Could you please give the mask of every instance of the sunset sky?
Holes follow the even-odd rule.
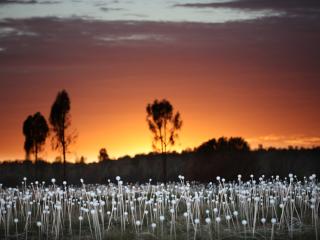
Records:
[[[71,99],[72,130],[76,130],[78,134],[77,140],[70,149],[69,160],[84,156],[90,161],[95,161],[100,148],[105,147],[111,157],[116,158],[127,154],[132,155],[151,151],[151,136],[146,123],[146,105],[156,99],[167,98],[182,115],[183,125],[175,150],[192,148],[213,137],[228,136],[243,136],[254,149],[258,145],[282,147],[293,145],[309,147],[320,145],[320,2],[316,0],[95,0],[0,0],[0,160],[24,159],[22,125],[27,116],[39,111],[48,118],[51,106],[59,90],[66,89]],[[60,152],[51,152],[49,139],[45,150],[40,154],[43,159],[53,160]]]

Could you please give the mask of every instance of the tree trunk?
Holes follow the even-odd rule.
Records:
[[[167,180],[167,159],[166,159],[167,157],[166,152],[162,152],[162,160],[163,176],[163,183],[166,184]]]
[[[35,155],[35,164],[36,170],[35,177],[36,179],[40,179],[39,176],[39,169],[38,154],[38,150],[37,143],[35,143],[34,151]]]
[[[63,177],[65,181],[67,181],[66,176],[67,178],[66,173],[66,149],[65,132],[66,128],[65,123],[65,115],[63,115],[63,121],[62,136],[62,140],[61,144],[62,143],[63,159]]]
[[[36,144],[35,146],[35,160],[36,164],[38,160],[38,149]]]
[[[164,129],[161,143],[162,145],[162,153],[163,169],[163,181],[165,185],[167,182],[167,161],[166,157],[167,159],[166,150],[166,140],[167,142],[166,135],[166,121],[164,121]]]
[[[66,178],[66,154],[65,143],[62,144],[63,152],[63,176],[64,180],[68,180]]]

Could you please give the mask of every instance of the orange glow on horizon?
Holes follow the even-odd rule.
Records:
[[[152,151],[151,143],[152,137],[145,120],[146,115],[145,110],[147,103],[153,101],[152,96],[146,101],[147,95],[144,100],[136,99],[132,101],[119,97],[117,100],[120,107],[112,108],[109,106],[105,111],[101,111],[102,102],[95,107],[89,102],[71,91],[70,94],[72,105],[71,116],[72,114],[72,121],[71,130],[76,129],[78,136],[77,140],[71,147],[68,156],[69,161],[73,162],[83,156],[86,158],[87,162],[92,162],[97,161],[99,149],[105,147],[109,155],[113,159],[127,155],[132,156],[142,153],[148,153]],[[271,126],[261,126],[258,116],[245,121],[248,112],[238,112],[230,110],[229,102],[212,114],[208,114],[205,110],[205,106],[197,105],[193,105],[188,101],[173,96],[167,98],[173,105],[176,110],[180,111],[183,121],[183,125],[177,144],[169,150],[181,151],[188,148],[193,148],[212,138],[239,136],[244,137],[249,143],[252,148],[257,148],[260,143],[265,147],[273,146],[276,147],[286,147],[290,145],[307,147],[316,146],[320,144],[320,138],[314,137],[306,137],[300,136],[267,134],[268,130]],[[16,134],[11,136],[8,140],[17,142],[18,144],[12,146],[11,154],[1,154],[0,159],[23,159],[24,155],[22,147],[24,141],[20,128],[15,129]],[[39,155],[50,162],[54,161],[55,157],[60,156],[59,151],[52,151],[50,147],[50,139],[48,139],[44,151]],[[53,98],[47,100],[46,109],[43,113],[48,116],[50,105]],[[254,135],[257,130],[263,130],[267,133],[262,136]],[[16,121],[16,125],[20,127],[22,120]],[[234,121],[234,116],[238,116],[238,122]],[[268,121],[272,121],[271,115]]]
[[[274,103],[265,100],[264,89],[257,89],[253,92],[239,88],[235,94],[232,86],[217,85],[213,91],[206,91],[207,85],[200,86],[195,78],[183,76],[190,80],[183,85],[174,85],[167,89],[163,85],[155,91],[147,81],[142,89],[133,83],[138,82],[135,78],[128,80],[129,85],[125,89],[117,84],[108,90],[108,98],[104,96],[101,86],[96,86],[85,83],[81,88],[65,86],[71,98],[71,113],[72,119],[71,130],[76,129],[78,137],[75,143],[71,146],[68,158],[72,161],[83,156],[90,162],[97,161],[99,149],[105,147],[111,158],[117,158],[126,155],[134,156],[135,154],[152,152],[151,146],[152,136],[147,126],[145,108],[147,104],[155,99],[167,98],[181,114],[183,125],[177,145],[170,150],[180,151],[189,148],[193,148],[212,138],[238,136],[245,138],[252,148],[257,148],[260,143],[265,146],[284,147],[295,145],[308,147],[320,145],[320,139],[313,135],[315,123],[310,121],[309,125],[303,124],[309,117],[308,108],[298,109],[301,114],[297,115],[297,109],[289,108],[287,103],[276,100],[277,107],[270,108],[268,113],[264,110]],[[56,94],[61,88],[57,87],[49,90],[45,97],[41,96],[32,101],[24,99],[28,106],[15,113],[11,123],[12,127],[6,130],[8,138],[0,140],[7,147],[0,152],[0,159],[24,159],[23,145],[22,124],[27,115],[39,110],[48,118],[50,108]],[[49,138],[46,145],[40,157],[52,161],[61,153],[51,150]],[[204,75],[202,82],[209,81],[211,75]],[[181,76],[175,75],[176,82],[182,81]],[[231,81],[225,74],[224,78],[226,82]],[[245,108],[239,110],[239,106],[245,106]],[[296,134],[297,128],[302,134]],[[163,76],[158,76],[159,82]],[[285,107],[286,113],[281,113]],[[87,89],[84,93],[82,88]],[[170,82],[172,77],[166,81]],[[289,123],[288,118],[292,119]]]

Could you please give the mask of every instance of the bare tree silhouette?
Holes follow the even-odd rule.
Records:
[[[155,100],[152,104],[148,104],[146,108],[147,118],[146,118],[149,128],[153,135],[153,149],[157,151],[161,151],[163,158],[162,163],[163,161],[163,176],[165,182],[167,177],[166,156],[167,150],[169,146],[174,146],[175,142],[178,137],[178,132],[182,126],[182,122],[181,117],[179,112],[174,112],[173,107],[169,101],[165,99],[161,100],[162,101]]]
[[[76,137],[75,133],[67,133],[67,129],[71,126],[70,103],[70,99],[68,94],[65,90],[61,90],[63,91],[58,92],[56,99],[51,108],[49,120],[55,135],[53,139],[53,148],[62,150],[63,161],[64,167],[64,177],[66,180],[66,154],[70,145],[70,144],[74,142]]]
[[[35,159],[36,163],[38,160],[38,153],[40,153],[44,144],[49,133],[49,128],[47,123],[45,119],[41,113],[39,112],[38,112],[33,115],[29,115],[23,124],[23,133],[25,137],[24,150],[25,148],[26,155],[26,159],[29,159],[30,154],[34,153]]]

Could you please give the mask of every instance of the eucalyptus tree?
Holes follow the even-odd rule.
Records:
[[[75,134],[67,131],[71,124],[71,116],[70,112],[71,106],[71,102],[68,94],[65,89],[58,93],[54,102],[51,109],[49,120],[52,127],[52,131],[54,132],[53,143],[53,147],[56,151],[56,149],[60,149],[62,153],[64,169],[64,179],[66,176],[66,161],[67,163],[66,155],[70,146],[75,140]]]
[[[24,148],[24,149],[26,153],[26,159],[29,159],[30,155],[34,154],[36,163],[38,160],[38,155],[42,150],[49,133],[49,128],[46,120],[43,115],[39,112],[38,112],[33,115],[29,115],[26,119],[23,124],[23,133],[25,137]]]
[[[150,130],[153,135],[153,141],[152,145],[154,150],[162,152],[163,177],[165,182],[167,177],[167,158],[166,158],[168,147],[175,145],[177,139],[182,126],[182,121],[181,116],[179,112],[175,112],[173,106],[168,100],[164,99],[160,101],[156,99],[153,103],[148,104],[146,108],[147,115],[146,119]]]

